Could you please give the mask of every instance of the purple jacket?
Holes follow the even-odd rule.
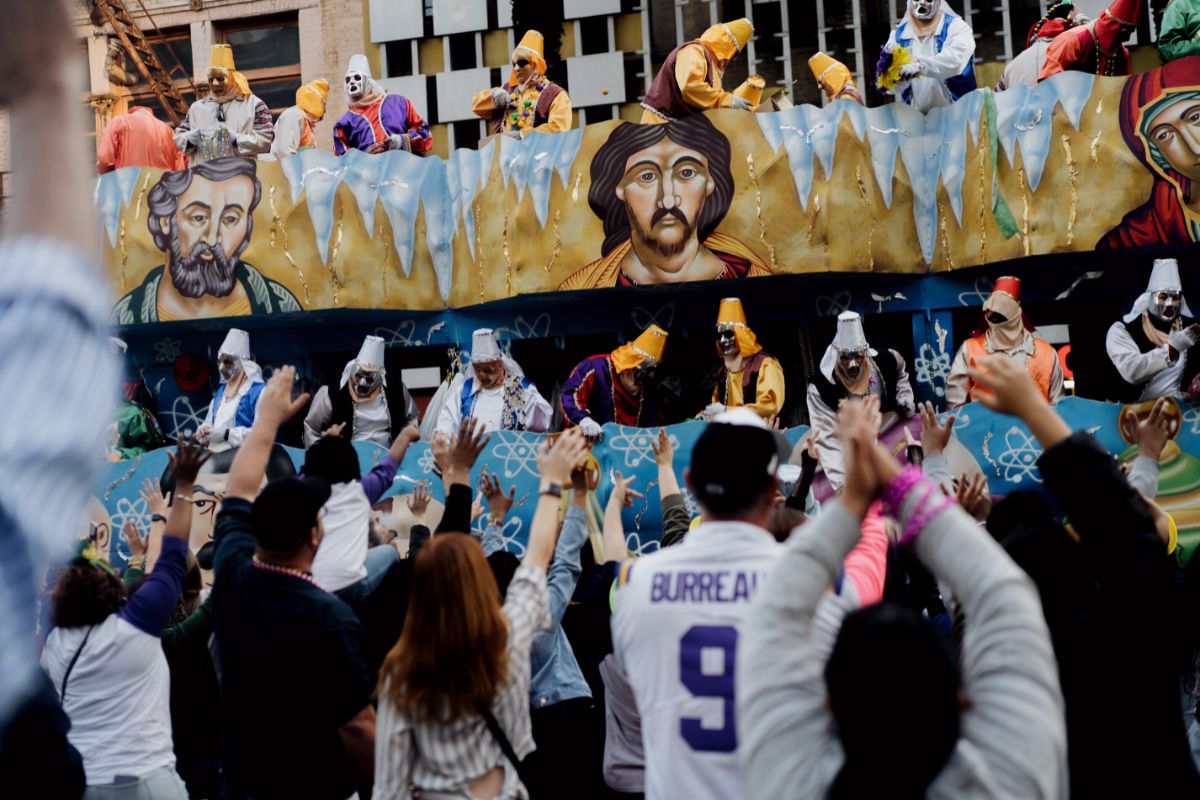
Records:
[[[366,108],[348,110],[337,122],[334,129],[334,146],[336,155],[343,155],[347,149],[357,149],[365,151],[374,144],[384,140],[394,133],[406,136],[404,149],[416,153],[423,153],[433,148],[429,127],[406,98],[396,94],[389,94]]]

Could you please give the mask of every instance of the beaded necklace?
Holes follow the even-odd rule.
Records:
[[[529,127],[532,123],[532,109],[536,110],[536,105],[542,93],[549,83],[545,76],[541,76],[536,84],[528,87],[525,91],[531,91],[533,95],[532,99],[519,100],[524,94],[524,90],[520,95],[510,94],[510,99],[506,111],[506,128],[511,128],[515,124],[516,128]],[[522,107],[518,107],[518,102],[522,102]]]
[[[278,574],[291,576],[307,582],[322,591],[328,591],[316,582],[310,573],[278,565],[268,563],[263,561],[255,554],[252,558],[252,566],[257,569],[267,572]]]

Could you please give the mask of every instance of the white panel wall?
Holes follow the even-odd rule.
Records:
[[[433,26],[435,35],[441,36],[465,32],[483,31],[488,28],[487,0],[433,0]]]
[[[422,38],[424,34],[424,15],[423,0],[369,0],[369,20],[371,40],[374,43]]]
[[[428,121],[430,117],[427,90],[427,82],[425,76],[404,76],[377,80],[389,93],[402,95],[410,101],[422,118]]]
[[[436,78],[438,108],[438,121],[444,123],[479,118],[471,111],[471,101],[474,94],[491,86],[490,69],[486,68],[470,69],[439,73]]]
[[[496,4],[498,27],[502,29],[511,27],[513,23],[512,20],[512,5],[510,0],[490,0]]]
[[[566,60],[571,101],[574,107],[605,105],[625,102],[624,54],[620,52],[612,52],[570,58]],[[603,89],[608,89],[608,94],[601,93]]]
[[[564,0],[564,17],[568,20],[585,17],[604,15],[613,15],[620,14],[621,8],[621,0]]]

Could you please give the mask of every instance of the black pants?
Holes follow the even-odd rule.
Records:
[[[529,779],[528,788],[531,800],[546,800],[564,797],[564,787],[570,787],[570,796],[574,798],[589,798],[604,797],[601,771],[603,747],[602,734],[598,744],[594,734],[594,706],[591,698],[575,698],[549,706],[531,709],[532,732],[537,749],[524,761]]]

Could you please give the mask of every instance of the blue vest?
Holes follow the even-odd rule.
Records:
[[[972,58],[960,74],[946,80],[945,83],[953,101],[957,101],[962,96],[976,89],[977,85]],[[935,37],[936,50],[940,54],[947,38],[952,21],[958,17],[943,12],[943,22]],[[895,37],[897,45],[909,49],[912,44],[912,37],[905,35],[909,24],[907,18],[902,21],[897,29]],[[911,106],[912,100],[911,85],[902,92],[902,101]]]
[[[251,427],[254,421],[257,402],[259,397],[265,386],[265,382],[256,382],[250,385],[249,391],[241,399],[238,404],[235,416],[235,427]],[[217,389],[212,401],[213,415],[215,420],[215,410],[221,402],[227,384],[223,383]]]

